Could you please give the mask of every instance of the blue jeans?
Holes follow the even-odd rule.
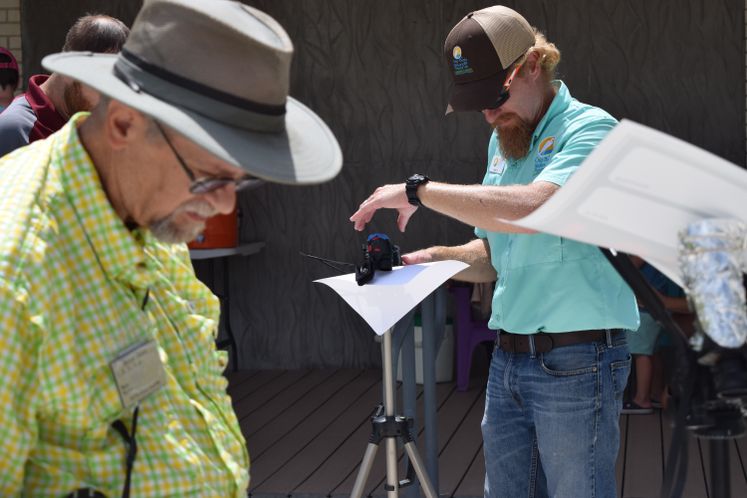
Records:
[[[493,353],[486,395],[486,404],[482,426],[486,470],[485,498],[607,498],[616,496],[615,464],[619,447],[619,416],[631,361],[624,333],[616,335],[611,345],[601,342],[585,343],[557,348],[547,353],[507,353],[496,347]]]

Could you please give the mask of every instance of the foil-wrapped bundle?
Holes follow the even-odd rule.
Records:
[[[691,224],[679,234],[680,242],[680,252],[679,257],[683,280],[692,305],[705,332],[719,345],[726,348],[737,348],[747,342],[747,308],[745,302],[745,290],[742,273],[747,272],[747,226],[744,222],[734,219],[705,219]]]

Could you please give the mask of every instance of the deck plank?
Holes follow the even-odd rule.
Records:
[[[254,458],[252,473],[256,476],[251,487],[250,493],[289,493],[294,486],[288,484],[290,475],[285,467],[315,441],[350,433],[353,428],[347,424],[358,424],[360,420],[372,412],[376,402],[380,399],[379,372],[374,370],[368,370],[339,388],[325,400],[321,400],[317,407],[294,426],[290,427],[280,418],[273,426],[285,432],[265,430],[248,439],[248,443],[263,446],[267,449]]]
[[[439,457],[439,471],[441,483],[441,488],[445,490],[448,495],[454,495],[458,487],[469,468],[472,458],[479,449],[482,443],[482,438],[480,426],[484,411],[485,401],[483,391],[476,397],[458,426],[449,439]]]
[[[245,435],[250,438],[257,432],[274,421],[286,411],[313,405],[306,398],[310,396],[319,396],[318,391],[325,391],[324,385],[329,382],[328,389],[346,379],[350,380],[361,372],[352,370],[344,371],[329,370],[314,370],[301,377],[284,389],[277,391],[273,397],[264,401],[259,401],[258,406],[254,406],[248,411],[239,415],[240,424],[246,428]],[[338,377],[333,383],[330,379],[333,375]],[[236,410],[238,415],[239,411],[237,406]]]
[[[231,396],[233,405],[234,406],[242,400],[264,390],[268,384],[270,384],[287,373],[289,371],[283,370],[263,370],[236,385],[232,385],[229,378],[228,394]]]
[[[446,448],[456,431],[460,427],[472,406],[477,403],[482,402],[484,407],[485,382],[477,382],[471,383],[472,387],[468,390],[463,392],[454,390],[445,403],[439,408],[437,421],[439,438],[439,464],[440,492],[444,495],[450,496],[454,490],[447,489],[448,483],[443,477],[443,465],[449,465],[443,454]],[[479,488],[483,490],[484,476],[484,461],[481,454],[477,458],[482,466],[482,472],[479,472]],[[482,438],[480,434],[479,439],[481,453]]]
[[[687,477],[682,495],[683,498],[703,498],[708,496],[706,485],[706,477],[703,471],[703,463],[701,460],[701,454],[698,442],[689,431],[687,431],[688,443],[688,464],[686,473]],[[668,412],[662,412],[663,421],[662,426],[662,437],[664,449],[664,453],[665,471],[669,451],[672,440],[673,425],[675,413],[672,411]],[[652,496],[659,496],[657,493]]]
[[[620,443],[618,455],[616,463],[616,492],[618,497],[623,496],[623,489],[625,465],[625,461],[627,449],[627,439],[628,435],[627,431],[628,423],[628,419],[626,415],[621,416],[619,421]]]
[[[485,462],[483,452],[483,446],[481,442],[463,479],[459,484],[456,490],[452,496],[456,496],[460,498],[480,498],[484,496]]]
[[[240,370],[238,371],[228,371],[224,372],[224,376],[225,376],[228,382],[229,386],[229,390],[233,389],[240,384],[250,379],[260,372],[256,370]]]
[[[730,486],[730,495],[734,497],[742,497],[747,496],[747,483],[737,449],[737,442],[730,439],[727,443],[729,447],[729,464]],[[712,492],[711,488],[712,484],[710,480],[710,467],[711,457],[709,440],[700,440],[702,459],[702,463],[705,475],[707,476],[705,485],[708,490],[709,496]],[[695,438],[691,435],[691,441]]]
[[[381,370],[333,370],[279,371],[241,371],[228,373],[229,388],[252,458],[251,495],[255,498],[317,498],[349,496],[370,432],[370,415],[381,398]],[[475,498],[483,495],[484,467],[480,425],[484,403],[484,389],[478,387],[460,394],[451,383],[437,385],[440,495],[458,498]],[[621,445],[616,470],[620,495],[625,498],[657,498],[663,477],[663,466],[671,439],[671,414],[621,416]],[[683,498],[700,498],[708,496],[706,477],[709,459],[707,440],[698,447],[698,440],[689,434],[689,463]],[[747,496],[747,472],[743,469],[747,459],[747,437],[729,443],[732,496]],[[384,496],[385,458],[382,445],[366,488],[375,497]],[[418,449],[424,457],[423,428],[419,426]],[[418,395],[418,416],[422,416],[422,395]]]
[[[645,498],[657,496],[663,479],[662,468],[663,467],[660,422],[658,412],[645,415],[623,415],[623,419],[627,417],[627,449],[625,457],[625,471],[622,497],[627,498]]]
[[[256,410],[260,410],[264,405],[272,400],[286,390],[289,389],[303,378],[312,372],[308,370],[288,370],[277,376],[262,386],[262,388],[253,392],[249,395],[237,400],[233,404],[234,410],[240,420],[245,418]]]
[[[747,437],[743,436],[735,441],[735,451],[737,455],[737,458],[740,464],[742,474],[746,483],[747,483]]]

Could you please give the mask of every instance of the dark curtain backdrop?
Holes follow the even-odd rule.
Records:
[[[349,262],[358,258],[363,235],[354,233],[347,219],[357,206],[377,185],[401,181],[412,172],[428,173],[433,179],[473,184],[483,177],[489,131],[479,114],[443,116],[449,80],[440,50],[448,30],[466,13],[492,4],[485,1],[407,0],[270,0],[247,2],[271,14],[284,25],[296,47],[292,77],[292,95],[318,112],[337,135],[344,153],[344,170],[332,183],[313,187],[264,186],[240,197],[242,240],[265,240],[267,247],[260,255],[230,260],[231,322],[239,338],[242,368],[262,368],[340,366],[362,367],[379,364],[379,350],[365,324],[328,289],[311,282],[334,273],[327,268],[297,255],[301,251]],[[563,52],[559,73],[577,99],[603,107],[618,118],[630,118],[693,143],[738,164],[745,165],[745,90],[744,5],[742,0],[573,0],[505,1],[543,31]],[[69,24],[86,12],[106,12],[131,23],[141,2],[129,0],[24,0],[22,7],[24,59],[31,72],[38,72],[41,56],[59,49]],[[471,229],[421,209],[405,234],[397,233],[392,212],[378,215],[371,229],[389,233],[405,251],[433,244],[461,244],[471,238]],[[212,275],[209,263],[198,265],[199,275],[221,288],[220,274]],[[199,40],[187,40],[184,50],[199,49]]]

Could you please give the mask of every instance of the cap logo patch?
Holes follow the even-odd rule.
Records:
[[[458,76],[475,72],[470,66],[469,60],[463,56],[461,47],[457,45],[452,49],[452,64],[455,76]]]

